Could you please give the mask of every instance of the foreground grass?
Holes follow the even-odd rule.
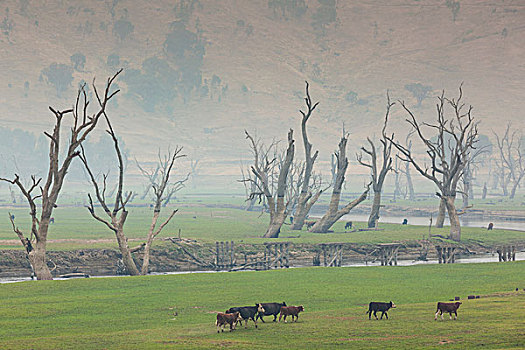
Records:
[[[335,268],[309,268],[259,272],[220,273],[30,282],[0,285],[0,348],[13,349],[93,349],[220,348],[224,347],[268,349],[345,348],[453,348],[462,349],[483,346],[487,348],[522,348],[525,343],[525,292],[511,292],[525,287],[525,262],[505,263],[395,267]],[[232,333],[216,334],[214,324],[215,311],[223,311],[231,306],[248,305],[258,302],[285,300],[289,304],[306,306],[297,324],[277,324],[269,322],[255,329],[253,323]],[[433,321],[436,301],[445,301],[459,295],[463,301],[457,321]],[[399,306],[391,311],[389,321],[369,321],[365,314],[368,301],[393,301]],[[468,294],[487,295],[496,292],[501,293],[475,300],[464,300]]]
[[[199,206],[188,206],[181,209],[158,238],[178,236],[180,230],[182,237],[194,239],[203,242],[213,242],[223,240],[232,240],[247,243],[261,243],[267,240],[261,238],[267,227],[269,219],[267,214],[263,215],[257,212],[249,212],[237,209],[221,208],[211,208]],[[116,247],[114,236],[104,225],[92,219],[86,209],[81,207],[59,207],[54,211],[55,223],[50,226],[49,240],[63,240],[59,242],[51,242],[48,246],[50,250],[66,250],[78,248],[99,248]],[[315,234],[305,231],[292,231],[289,224],[283,226],[279,240],[300,243],[350,242],[355,243],[380,243],[421,239],[428,236],[428,227],[420,226],[405,226],[393,224],[380,224],[381,231],[350,232],[345,234],[343,221],[333,226],[334,232],[329,234]],[[506,242],[525,241],[525,232],[498,229],[488,232],[484,229],[464,227],[462,231],[462,242],[474,242],[489,245]],[[151,220],[151,209],[143,207],[131,207],[126,226],[127,236],[132,239],[144,239]],[[8,209],[0,208],[0,249],[20,248],[8,218]],[[30,223],[26,208],[9,209],[16,217],[17,225],[26,233]],[[432,233],[448,236],[449,228],[440,229],[432,228]],[[367,223],[355,223],[358,228],[365,228]],[[170,208],[165,208],[163,215],[168,215]],[[7,239],[14,243],[6,244]]]

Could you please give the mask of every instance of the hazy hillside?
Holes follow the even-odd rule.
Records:
[[[492,128],[499,130],[510,119],[519,128],[525,124],[522,112],[525,83],[525,4],[520,1],[387,0],[383,1],[287,0],[255,0],[104,1],[21,1],[0,1],[0,126],[40,132],[51,125],[53,119],[46,106],[71,107],[78,83],[96,78],[100,85],[121,66],[125,69],[118,83],[122,92],[110,110],[117,129],[132,154],[141,160],[150,159],[159,146],[181,144],[193,158],[200,158],[203,172],[219,174],[238,174],[238,160],[249,156],[242,130],[257,130],[258,135],[268,139],[285,137],[287,128],[299,128],[299,109],[303,108],[304,80],[310,81],[312,97],[322,103],[309,125],[313,146],[321,150],[321,161],[326,164],[338,141],[342,125],[352,133],[348,154],[352,157],[365,136],[376,134],[384,114],[386,90],[395,99],[403,99],[428,121],[435,116],[435,97],[443,89],[455,97],[459,83],[464,82],[466,101],[474,106],[474,115],[482,120],[482,133],[490,135]],[[390,128],[402,136],[405,130],[404,114],[396,107]],[[414,95],[419,90],[420,102]]]

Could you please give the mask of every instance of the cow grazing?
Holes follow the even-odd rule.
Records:
[[[217,315],[216,325],[217,327],[217,333],[219,333],[221,328],[222,333],[223,331],[224,333],[224,326],[229,323],[230,328],[230,332],[234,330],[237,323],[240,319],[240,314],[239,312],[229,313],[221,313],[220,311]]]
[[[408,220],[409,219],[405,218],[402,223],[402,225],[408,225]]]
[[[369,316],[369,321],[371,318],[372,312],[377,321],[378,318],[376,312],[381,311],[382,312],[381,317],[382,320],[384,314],[384,317],[385,315],[388,320],[388,316],[387,311],[391,308],[396,308],[396,306],[391,300],[389,303],[383,302],[370,302],[369,304],[369,308],[367,312]]]
[[[441,318],[443,321],[443,313],[444,313],[448,312],[451,320],[452,318],[452,313],[456,314],[454,318],[456,321],[457,317],[457,310],[460,306],[462,304],[461,302],[447,303],[442,302],[438,302],[437,307],[437,309],[435,315],[435,320],[437,320],[438,314],[441,314]]]
[[[491,221],[488,225],[487,230],[493,230],[494,225]]]
[[[304,307],[302,305],[300,306],[282,306],[280,310],[279,323],[284,315],[284,321],[286,324],[286,317],[290,315],[292,316],[292,322],[294,322],[294,317],[296,323],[298,319],[298,314],[303,311],[304,311]]]
[[[257,322],[256,315],[259,313],[264,313],[265,311],[264,307],[260,304],[255,304],[255,306],[235,307],[229,308],[231,309],[226,310],[226,313],[232,313],[239,312],[241,317],[240,322],[242,326],[242,320],[246,321],[245,322],[245,328],[247,328],[247,324],[249,319],[251,319],[255,324],[255,328],[257,328]]]
[[[347,221],[349,222],[346,222],[345,226],[345,230],[350,229],[352,229],[353,225],[353,222],[351,221]]]
[[[315,225],[316,221],[305,221],[305,222],[307,229],[309,229]]]
[[[260,318],[263,323],[265,322],[263,318],[263,316],[269,316],[273,315],[274,317],[273,322],[276,322],[277,316],[280,312],[282,306],[286,306],[285,302],[281,303],[261,303],[261,304],[265,311],[262,313],[258,313],[256,319]]]

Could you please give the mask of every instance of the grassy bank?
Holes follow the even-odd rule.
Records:
[[[194,239],[203,242],[213,242],[219,240],[227,240],[242,241],[246,243],[262,243],[265,239],[260,238],[265,231],[269,220],[267,214],[262,215],[258,212],[249,212],[237,209],[204,207],[200,206],[186,206],[180,208],[179,212],[164,230],[159,237],[170,237],[177,236],[180,228],[182,237]],[[50,227],[49,240],[63,240],[49,243],[49,250],[65,250],[79,248],[100,248],[115,247],[114,236],[104,225],[92,219],[86,209],[81,207],[60,207],[55,210],[55,223]],[[334,232],[329,234],[313,234],[306,231],[291,231],[289,225],[284,225],[281,232],[280,240],[304,243],[347,242],[358,243],[379,243],[420,239],[428,236],[428,227],[420,226],[405,226],[393,224],[380,224],[381,231],[349,232],[345,234],[344,223],[340,222],[333,226]],[[462,240],[466,243],[472,242],[489,245],[506,242],[525,241],[525,232],[496,229],[489,232],[482,228],[473,228],[463,227],[462,232]],[[8,210],[15,215],[17,225],[26,233],[29,226],[29,217],[25,208],[8,209],[0,208],[0,249],[20,248],[8,218]],[[129,238],[143,239],[151,221],[151,209],[144,207],[131,207],[126,226],[126,231]],[[446,227],[442,229],[432,228],[432,233],[447,236],[450,230]],[[355,223],[358,228],[365,228],[367,223]],[[167,215],[169,211],[165,210],[163,215]]]
[[[521,348],[525,341],[525,292],[511,292],[516,288],[525,289],[525,262],[512,263],[398,267],[336,268],[310,268],[260,272],[222,273],[30,282],[0,286],[0,348],[15,349],[32,348],[36,349],[99,348],[117,349],[136,348],[245,348],[279,349],[330,348],[441,348],[443,343],[449,348]],[[305,305],[305,311],[296,324],[262,323],[257,331],[251,322],[247,329],[241,328],[232,333],[216,334],[214,324],[215,311],[222,311],[231,306],[283,300],[290,305]],[[455,295],[465,299],[468,294],[487,295],[497,293],[477,300],[464,300],[457,321],[433,321],[436,301],[446,301]],[[367,321],[366,306],[371,300],[382,301],[393,300],[399,307],[391,311],[389,321]]]

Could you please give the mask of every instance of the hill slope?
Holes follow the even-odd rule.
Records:
[[[299,109],[303,108],[304,80],[310,81],[312,97],[322,103],[309,125],[312,142],[321,152],[320,160],[326,165],[341,133],[342,124],[352,133],[348,154],[353,154],[362,140],[375,133],[383,118],[386,90],[395,99],[405,99],[425,121],[434,117],[435,96],[444,89],[454,98],[462,81],[467,102],[475,107],[475,116],[482,120],[482,133],[490,135],[492,128],[499,130],[510,119],[519,127],[524,127],[521,105],[525,83],[525,65],[522,60],[525,49],[525,6],[517,1],[494,2],[490,1],[362,1],[358,3],[332,0],[305,1],[181,0],[148,2],[112,1],[72,1],[50,2],[5,1],[0,4],[0,68],[3,78],[0,87],[0,122],[2,126],[40,132],[50,126],[52,118],[47,109],[48,104],[62,109],[71,106],[76,88],[81,81],[91,81],[96,75],[99,85],[120,67],[125,69],[118,83],[123,92],[110,110],[118,131],[133,154],[142,160],[150,159],[161,144],[182,144],[193,157],[202,159],[203,172],[222,174],[238,174],[238,159],[250,157],[243,135],[243,129],[253,130],[266,139],[285,137],[287,128],[299,128]],[[403,112],[396,108],[390,128],[402,135],[405,129]],[[418,88],[421,102],[416,99]]]

